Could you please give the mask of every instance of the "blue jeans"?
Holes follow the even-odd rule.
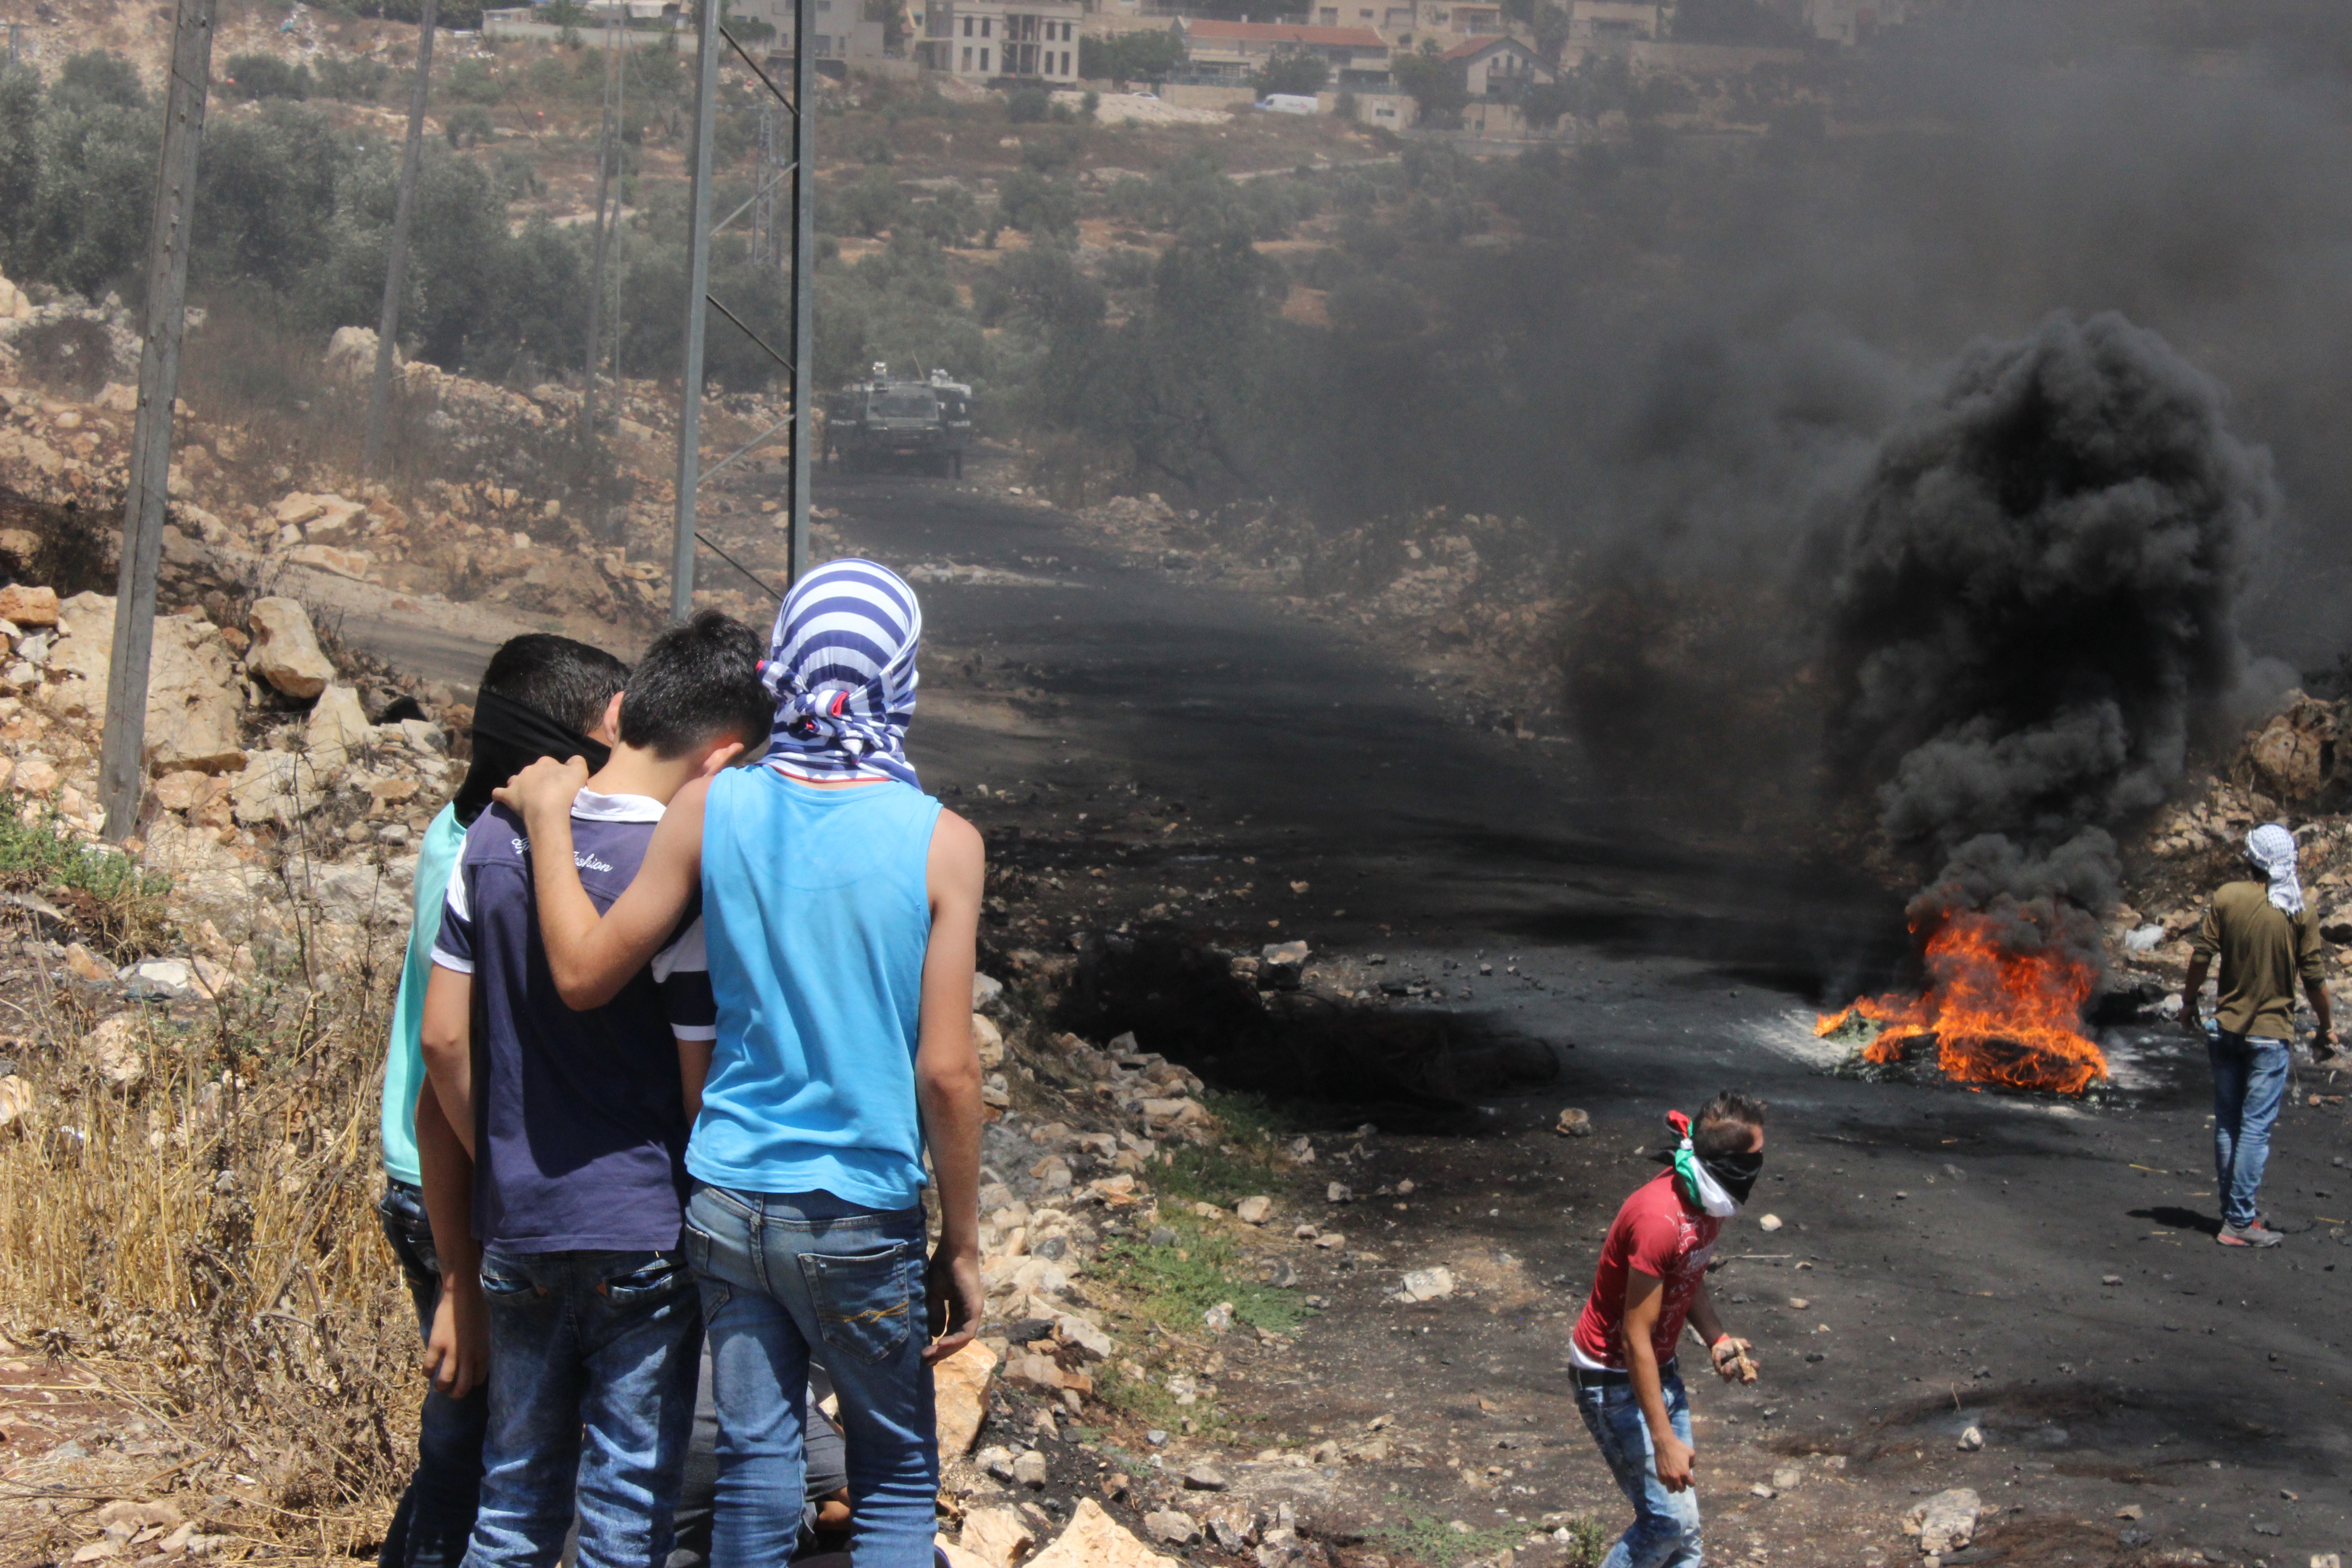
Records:
[[[1698,1504],[1695,1487],[1669,1493],[1656,1477],[1652,1436],[1630,1382],[1583,1387],[1577,1392],[1580,1410],[1620,1489],[1635,1508],[1635,1521],[1604,1558],[1601,1568],[1697,1568],[1703,1560]],[[1666,1373],[1661,1383],[1672,1429],[1682,1442],[1690,1443],[1691,1426],[1685,1389],[1677,1373]]]
[[[489,1421],[481,1504],[465,1568],[543,1568],[556,1562],[578,1506],[580,1568],[646,1568],[666,1557],[693,1418],[701,1330],[689,1277],[677,1253],[583,1251],[514,1254],[485,1249],[481,1271],[489,1320]]]
[[[2222,1202],[2224,1223],[2241,1229],[2257,1218],[2256,1199],[2265,1170],[2272,1131],[2281,1109],[2291,1066],[2288,1042],[2209,1029],[2208,1047],[2214,1083],[2214,1142],[2218,1195]]]
[[[428,1387],[420,1415],[417,1467],[399,1503],[380,1551],[379,1568],[451,1568],[462,1560],[474,1525],[481,1484],[483,1447],[488,1407],[487,1390],[478,1387],[458,1399]],[[422,1336],[428,1336],[441,1276],[421,1189],[390,1178],[378,1207],[383,1229],[410,1289]]]
[[[805,1392],[812,1347],[819,1347],[841,1402],[854,1519],[851,1552],[858,1568],[932,1568],[938,1473],[932,1379],[921,1360],[926,1333],[925,1217],[920,1206],[879,1214],[822,1192],[784,1194],[743,1193],[698,1184],[687,1210],[688,1253],[699,1281],[712,1353],[719,1467],[711,1548],[712,1568],[764,1568],[788,1561],[799,1535],[803,1511]]]

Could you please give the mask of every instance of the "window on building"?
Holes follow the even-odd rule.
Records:
[[[1318,13],[1319,24],[1326,26],[1338,26],[1339,12],[1337,7],[1324,7]]]
[[[960,69],[965,72],[969,72],[973,68],[972,51],[971,46],[964,46],[961,51]]]
[[[984,16],[981,20],[981,37],[986,38],[992,36],[992,18]]]
[[[988,47],[982,47],[980,50],[980,63],[979,69],[982,74],[987,74],[990,70],[990,58],[991,52]]]

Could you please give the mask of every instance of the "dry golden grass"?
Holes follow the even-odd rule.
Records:
[[[94,1023],[77,998],[34,973],[11,989],[36,1016],[36,1037],[16,1047],[34,1102],[0,1137],[0,1327],[20,1345],[38,1346],[164,1421],[193,1455],[168,1484],[207,1491],[254,1498],[284,1525],[275,1554],[337,1555],[376,1537],[405,1477],[418,1396],[415,1322],[373,1208],[381,1181],[375,1127],[389,992],[357,963],[321,991],[260,978],[188,1021],[150,1011],[127,1027],[140,1072],[127,1088],[105,1074],[81,1043]]]

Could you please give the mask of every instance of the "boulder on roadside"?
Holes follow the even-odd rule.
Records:
[[[1441,1266],[1405,1273],[1401,1282],[1401,1297],[1415,1303],[1445,1298],[1452,1294],[1456,1281],[1449,1269]]]
[[[1093,1499],[1080,1499],[1070,1522],[1060,1537],[1032,1559],[1023,1568],[1181,1568],[1175,1560],[1155,1552],[1110,1517]]]
[[[946,1458],[959,1458],[970,1451],[987,1415],[987,1388],[997,1365],[997,1354],[976,1338],[956,1353],[937,1363],[932,1370],[935,1393],[935,1428],[940,1454]]]
[[[308,611],[299,601],[281,595],[256,600],[247,616],[254,641],[246,660],[250,670],[281,693],[304,700],[319,697],[338,672],[319,646]]]
[[[2299,691],[2289,694],[2288,706],[2249,737],[2226,771],[2231,781],[2285,802],[2308,801],[2332,781],[2342,710],[2339,704],[2306,698]]]
[[[0,588],[0,617],[21,628],[37,628],[56,626],[59,616],[59,597],[53,587],[18,584],[12,584]]]
[[[142,757],[152,774],[187,770],[214,774],[241,768],[247,758],[238,735],[243,695],[226,647],[210,624],[195,616],[163,616],[153,621]],[[49,656],[48,682],[41,690],[41,702],[58,717],[103,715],[110,673],[116,602],[111,596],[84,592],[58,605],[58,636]]]
[[[1181,1546],[1189,1544],[1200,1537],[1201,1531],[1198,1523],[1189,1515],[1180,1510],[1166,1509],[1146,1514],[1144,1522],[1147,1532],[1154,1541],[1171,1545]]]
[[[1036,1538],[1020,1514],[1008,1508],[972,1509],[964,1519],[958,1544],[992,1568],[1011,1568],[1034,1543]]]
[[[357,692],[348,686],[325,686],[312,710],[305,731],[305,755],[310,765],[325,774],[339,773],[348,763],[352,752],[372,743],[374,731]]]
[[[1931,1497],[1919,1511],[1920,1531],[1918,1543],[1921,1554],[1942,1556],[1968,1546],[1982,1510],[1979,1494],[1971,1489],[1953,1489]]]

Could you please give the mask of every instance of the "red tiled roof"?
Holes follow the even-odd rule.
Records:
[[[1505,35],[1497,35],[1471,38],[1445,51],[1439,58],[1447,61],[1459,61],[1470,59],[1491,48],[1503,46],[1515,46],[1523,52],[1534,57],[1535,51],[1519,39]]]
[[[1180,24],[1186,35],[1206,40],[1253,41],[1384,50],[1387,46],[1377,31],[1368,28],[1346,28],[1283,24],[1240,23],[1218,20],[1184,18]]]

